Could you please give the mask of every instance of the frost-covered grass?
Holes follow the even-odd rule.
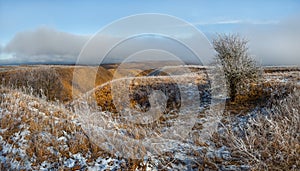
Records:
[[[0,120],[0,154],[1,168],[17,170],[23,169],[28,170],[44,170],[64,168],[78,168],[76,169],[91,167],[112,168],[121,167],[118,165],[109,165],[103,164],[102,160],[109,160],[122,162],[117,159],[112,158],[98,147],[90,143],[88,138],[74,119],[74,114],[65,109],[63,105],[51,102],[25,94],[19,91],[5,88],[0,88],[0,107],[1,111]]]
[[[287,97],[280,99],[274,99],[270,100],[269,106],[262,108],[258,108],[249,113],[245,116],[239,117],[235,117],[228,121],[220,127],[222,131],[218,134],[215,134],[214,140],[218,145],[230,147],[231,155],[235,159],[230,162],[249,165],[252,170],[299,170],[300,166],[300,114],[300,98],[299,88],[295,88]]]
[[[238,109],[236,113],[229,108],[221,121],[218,128],[211,138],[203,140],[201,131],[203,127],[201,124],[196,125],[186,138],[180,141],[173,141],[174,147],[157,155],[147,154],[140,159],[131,159],[119,157],[106,151],[92,141],[90,136],[83,130],[81,121],[77,119],[78,110],[83,114],[90,111],[85,108],[70,108],[59,102],[52,102],[43,97],[35,97],[29,90],[23,91],[10,88],[0,87],[0,159],[1,165],[0,170],[57,170],[61,169],[80,170],[164,170],[202,170],[206,169],[215,170],[296,170],[300,168],[299,161],[300,156],[299,133],[299,85],[294,89],[287,86],[286,82],[275,81],[271,84],[267,83],[259,87],[259,91],[267,91],[267,93],[256,94],[260,96],[269,95],[265,99],[263,107],[257,104],[247,110]],[[99,111],[101,115],[106,116],[107,123],[114,123],[115,114],[108,111]],[[246,95],[240,98],[242,104],[246,99]],[[87,104],[86,101],[77,101],[77,103]],[[235,107],[239,102],[235,104],[227,104]],[[252,91],[255,95],[257,86]],[[206,119],[202,117],[199,121]]]
[[[182,170],[186,170],[191,167],[198,168],[206,162],[198,162],[200,156],[202,156],[207,152],[201,146],[195,145],[190,142],[175,142],[179,147],[172,150],[173,152],[168,151],[159,156],[146,156],[142,159],[130,159],[117,157],[104,151],[98,146],[94,144],[82,129],[76,117],[72,111],[68,110],[61,104],[57,102],[52,102],[23,93],[19,90],[15,90],[2,87],[0,90],[1,94],[0,98],[1,100],[0,107],[1,111],[0,120],[0,148],[1,168],[5,170],[9,169],[18,170],[28,170],[71,169],[79,169],[102,170],[108,169],[113,170],[120,168],[127,170],[156,170],[163,169],[172,170],[176,168]],[[188,154],[193,152],[193,155]]]

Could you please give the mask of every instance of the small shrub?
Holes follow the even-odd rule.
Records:
[[[228,92],[232,102],[234,101],[237,94],[246,90],[246,85],[251,82],[256,81],[259,77],[259,70],[257,66],[255,61],[251,58],[248,52],[247,41],[238,35],[229,35],[223,34],[225,35],[219,35],[213,42],[214,49],[216,50],[217,54],[216,58],[216,62],[222,66],[227,82],[228,88]]]

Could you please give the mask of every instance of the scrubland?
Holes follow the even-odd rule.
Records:
[[[202,109],[197,115],[195,125],[185,139],[175,141],[176,148],[172,148],[157,155],[147,154],[138,159],[121,156],[110,152],[99,146],[87,132],[78,116],[97,110],[97,114],[105,118],[104,127],[115,122],[116,118],[120,117],[113,103],[110,84],[106,83],[112,79],[115,69],[102,67],[96,71],[97,76],[96,81],[88,84],[97,87],[89,92],[90,87],[72,86],[74,67],[70,66],[26,66],[12,68],[6,67],[0,71],[0,154],[1,170],[125,170],[279,170],[300,170],[300,117],[299,113],[300,107],[299,91],[300,85],[300,68],[266,68],[260,82],[248,85],[247,91],[238,94],[234,101],[226,101],[225,110],[220,113],[204,113],[210,106],[210,83],[201,76],[193,79],[187,77],[181,84],[191,83],[197,87],[200,93]],[[167,127],[169,121],[176,121],[177,113],[181,106],[177,83],[167,78],[154,78],[138,79],[130,87],[130,102],[132,109],[139,105],[141,112],[146,112],[150,106],[148,96],[151,89],[162,90],[168,98],[164,115],[160,117],[157,124],[162,127]],[[218,120],[217,130],[212,130],[210,137],[203,139],[204,122],[208,114],[215,115]],[[134,125],[123,125],[119,127],[134,139],[144,139],[148,137],[140,132],[134,132]],[[88,67],[83,67],[77,71],[83,82],[89,82],[88,74],[95,71]],[[142,130],[153,129],[153,125],[138,125]],[[90,98],[96,99],[90,103]]]

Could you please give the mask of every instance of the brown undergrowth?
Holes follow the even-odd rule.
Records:
[[[238,164],[247,164],[251,166],[251,170],[298,170],[300,167],[299,157],[300,159],[300,138],[299,134],[300,130],[300,115],[299,117],[300,109],[299,88],[295,87],[286,95],[281,94],[283,98],[278,99],[277,94],[269,99],[271,105],[267,107],[265,112],[257,112],[255,117],[250,118],[245,125],[240,126],[238,130],[229,124],[221,126],[226,130],[224,134],[215,134],[213,141],[220,146],[225,145],[230,148],[233,158],[230,162]]]
[[[295,88],[299,89],[299,85],[295,84],[295,82],[290,82],[284,83],[276,81],[266,81],[254,84],[249,84],[246,90],[242,93],[237,95],[234,101],[230,101],[228,100],[226,104],[226,110],[224,114],[226,115],[230,114],[231,115],[243,115],[257,107],[265,107],[270,105],[274,105],[275,104],[270,103],[276,99],[278,100],[286,98],[289,94],[293,93],[294,89]]]

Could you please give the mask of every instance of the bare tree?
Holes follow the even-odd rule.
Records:
[[[246,85],[249,83],[257,80],[259,75],[259,68],[253,58],[251,58],[248,52],[248,41],[236,34],[219,34],[216,39],[213,40],[213,46],[217,53],[216,58],[217,63],[221,64],[225,73],[225,77],[227,82],[229,95],[232,101],[236,100],[235,99],[236,95],[246,90]]]

